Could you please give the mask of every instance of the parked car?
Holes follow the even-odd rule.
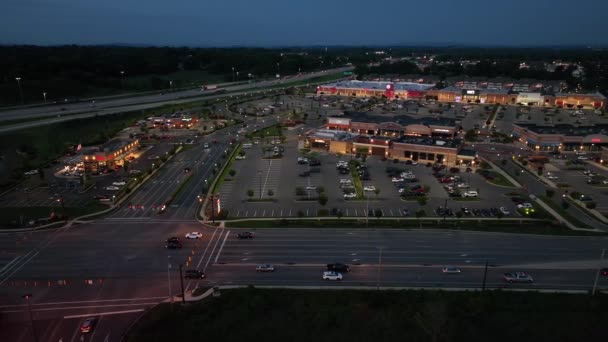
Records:
[[[256,266],[256,272],[274,272],[275,270],[274,266],[271,264],[262,264]]]
[[[499,209],[502,214],[506,216],[510,215],[510,211],[505,207],[503,206],[504,207],[500,207]]]
[[[327,272],[323,272],[322,279],[327,280],[338,280],[338,281],[343,279],[343,277],[341,273],[339,273],[332,271],[325,271]]]
[[[511,283],[518,282],[532,283],[534,281],[532,277],[529,275],[523,272],[515,272],[511,273],[506,273],[503,275],[503,279],[507,282]]]
[[[364,186],[363,190],[366,191],[374,191],[376,190],[375,186]]]
[[[462,193],[462,197],[478,197],[478,195],[477,191],[467,191]]]
[[[112,185],[117,186],[122,186],[126,185],[126,182],[124,181],[116,181],[118,182],[113,182]]]
[[[344,194],[344,199],[352,199],[357,197],[356,193],[348,193]]]
[[[533,208],[532,204],[528,202],[523,202],[525,203],[518,204],[517,207],[519,209],[526,209]]]
[[[109,191],[116,191],[120,189],[119,187],[115,186],[107,186],[105,189]]]

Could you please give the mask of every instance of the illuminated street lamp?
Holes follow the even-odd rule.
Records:
[[[44,102],[46,105],[47,101],[46,96],[48,94],[45,92],[42,93]]]
[[[15,77],[16,82],[17,82],[20,95],[21,104],[23,105],[24,104],[23,91],[22,93],[21,82],[20,84],[21,77]]]

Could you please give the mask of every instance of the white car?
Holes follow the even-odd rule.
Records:
[[[402,178],[394,177],[390,180],[394,183],[399,183],[404,181],[404,179]]]
[[[447,266],[443,268],[442,267],[442,272],[445,273],[452,274],[456,273],[460,273],[461,271],[458,267],[454,266]]]
[[[256,272],[274,272],[275,270],[274,266],[271,264],[262,264],[256,266]]]
[[[24,175],[33,175],[38,174],[38,170],[32,170],[25,172]]]
[[[323,271],[322,279],[327,280],[342,280],[343,278],[342,274],[332,271],[325,271],[324,273]]]
[[[351,182],[351,180],[349,179],[340,179],[339,182],[341,184],[350,184]]]
[[[197,239],[202,238],[203,234],[199,232],[190,232],[186,234],[185,233],[185,238],[190,239]]]
[[[478,197],[478,195],[477,191],[467,191],[462,193],[462,197]]]
[[[510,212],[506,207],[502,206],[504,207],[500,207],[499,209],[502,214],[507,216],[510,215]]]
[[[471,187],[468,184],[464,183],[460,183],[456,186],[459,188],[463,188],[462,189]]]
[[[362,189],[365,191],[374,191],[376,190],[375,186],[366,186]]]
[[[559,178],[558,176],[552,175],[547,175],[547,178],[551,180],[555,180]]]
[[[315,186],[308,186],[304,189],[309,190],[315,190],[318,188]]]
[[[347,193],[345,194],[344,195],[344,199],[350,199],[355,198],[357,197],[356,193]]]
[[[402,173],[401,178],[406,179],[414,179],[417,177],[413,174],[403,174]]]
[[[126,185],[126,182],[124,181],[116,181],[118,182],[113,182],[112,185],[117,186],[122,186]]]
[[[119,187],[113,186],[109,186],[104,189],[111,191],[116,191],[120,189]]]
[[[522,209],[526,209],[533,208],[532,204],[528,202],[524,202],[526,203],[519,204],[518,203],[517,208]]]
[[[246,159],[246,156],[244,155],[238,155],[234,158],[237,160],[242,160]]]

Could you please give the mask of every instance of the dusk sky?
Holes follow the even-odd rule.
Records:
[[[491,45],[509,45],[608,44],[608,26],[604,19],[608,10],[608,1],[594,0],[437,0],[433,1],[389,0],[380,1],[364,0],[309,0],[303,1],[275,0],[17,0],[2,0],[0,16],[0,43],[55,44],[96,44],[119,43],[164,45],[226,46],[317,45],[448,44]]]

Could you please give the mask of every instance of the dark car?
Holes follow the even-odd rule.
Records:
[[[350,270],[348,265],[340,263],[334,263],[330,264],[327,264],[327,270],[336,272],[343,273],[349,272],[349,270]]]
[[[181,249],[182,247],[182,243],[180,242],[167,242],[165,245],[166,248],[169,249]]]
[[[254,238],[254,235],[256,235],[252,232],[240,232],[242,233],[238,233],[237,236],[240,239],[250,239]]]
[[[184,277],[187,279],[201,279],[205,278],[205,276],[204,272],[197,270],[186,270],[185,273]]]
[[[169,238],[165,241],[168,243],[180,243],[180,239],[178,237],[174,237],[174,236]]]
[[[608,276],[608,268],[602,268],[600,271],[601,275],[604,276]]]
[[[80,331],[83,333],[88,333],[92,332],[94,328],[97,321],[97,319],[93,317],[89,317],[91,318],[87,318],[81,323],[80,327]]]
[[[309,159],[309,165],[312,166],[320,166],[321,164],[321,162],[320,161],[315,159],[311,159],[310,161]]]

